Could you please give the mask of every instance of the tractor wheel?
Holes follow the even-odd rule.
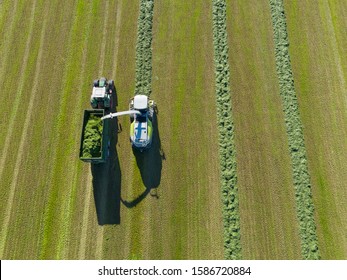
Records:
[[[98,87],[98,80],[94,80],[93,85],[94,87]]]

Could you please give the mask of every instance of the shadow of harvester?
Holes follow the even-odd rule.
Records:
[[[122,200],[123,204],[128,208],[134,207],[140,203],[148,194],[159,199],[159,197],[157,193],[157,189],[160,184],[161,179],[162,161],[165,157],[163,150],[162,152],[161,144],[158,127],[158,120],[156,112],[153,117],[153,136],[151,148],[147,151],[141,152],[138,150],[133,148],[133,152],[135,156],[138,168],[139,168],[142,179],[145,189],[138,197],[131,201]]]
[[[120,224],[120,212],[121,190],[121,173],[119,161],[116,146],[118,139],[117,131],[118,129],[118,119],[116,118],[105,120],[109,122],[108,133],[110,142],[109,153],[109,157],[107,158],[105,163],[95,164],[91,164],[91,170],[93,178],[93,190],[98,222],[99,225],[112,224]],[[111,112],[116,112],[117,100],[117,94],[115,90]]]

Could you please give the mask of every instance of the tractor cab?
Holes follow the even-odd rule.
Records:
[[[99,78],[101,79],[93,81],[93,86],[92,93],[90,101],[92,108],[97,109],[108,109],[112,107],[112,94],[114,90],[114,84],[113,80],[108,80],[105,78]]]

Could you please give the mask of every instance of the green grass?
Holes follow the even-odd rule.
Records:
[[[9,137],[9,147],[13,152],[6,157],[1,186],[1,195],[5,202],[13,192],[13,206],[1,246],[4,250],[3,259],[57,259],[98,258],[115,259],[138,258],[153,259],[222,258],[222,230],[218,183],[218,161],[214,154],[217,147],[201,151],[196,139],[205,146],[215,143],[211,138],[216,137],[213,97],[213,67],[205,69],[205,64],[212,64],[212,32],[206,37],[202,36],[210,26],[211,19],[203,14],[210,14],[211,7],[203,1],[193,1],[182,4],[183,11],[171,3],[159,3],[157,18],[164,24],[155,23],[153,27],[159,37],[153,37],[154,48],[158,51],[153,63],[154,78],[156,83],[153,87],[153,98],[160,104],[158,121],[161,144],[146,158],[153,163],[144,165],[142,157],[136,158],[129,144],[129,120],[125,118],[118,119],[124,130],[118,134],[118,143],[113,142],[117,149],[114,162],[94,169],[106,176],[101,180],[97,174],[91,174],[91,166],[78,160],[83,110],[90,108],[89,100],[92,80],[101,75],[114,79],[117,87],[119,111],[127,109],[129,99],[135,91],[136,77],[135,65],[139,3],[135,1],[113,1],[109,3],[99,0],[89,1],[37,1],[35,9],[35,18],[30,17],[34,1],[19,1],[17,7],[7,15],[3,14],[7,9],[0,11],[0,27],[16,30],[23,24],[22,33],[13,48],[9,48],[14,38],[11,33],[1,34],[4,44],[1,50],[7,61],[1,69],[11,83],[19,79],[22,86],[21,95],[14,96],[18,109],[7,107],[1,114],[12,119],[12,135],[7,134],[10,128],[4,122],[0,123],[7,135],[1,134],[2,143]],[[184,116],[177,117],[174,138],[170,126],[174,109],[181,113],[189,111],[193,119],[199,119],[201,112],[212,115],[204,130],[193,121],[187,122]],[[98,225],[96,210],[111,215],[118,200],[120,224],[102,226]],[[178,31],[182,20],[187,20],[184,32]],[[0,92],[2,98],[9,98],[10,90]],[[166,46],[176,39],[169,54]],[[171,87],[160,81],[171,78]],[[25,115],[30,117],[30,126],[25,125]],[[30,21],[33,27],[31,44],[30,39]],[[195,9],[194,18],[189,17],[191,9]],[[169,36],[163,32],[164,28],[170,29]],[[28,104],[33,104],[33,110],[28,112]],[[120,197],[113,191],[120,187]],[[11,89],[11,84],[5,83],[6,89]],[[17,152],[19,146],[23,146],[23,152]],[[6,214],[6,202],[1,209]],[[201,56],[205,57],[204,61],[197,63]],[[200,102],[202,96],[209,96],[204,101]],[[105,24],[105,10],[109,11]],[[190,40],[188,33],[192,34],[194,41]],[[1,215],[1,222],[5,222],[5,216]],[[30,50],[25,61],[26,49]],[[171,30],[171,22],[177,27]],[[182,38],[187,43],[180,45]],[[4,75],[0,82],[5,84]],[[159,182],[152,181],[160,176]],[[151,191],[145,191],[150,184]],[[165,152],[166,160],[161,159]],[[15,174],[13,168],[18,167]],[[168,76],[166,72],[174,73]]]
[[[274,35],[276,66],[280,87],[280,92],[285,119],[289,147],[292,164],[294,186],[295,190],[297,214],[299,222],[302,251],[302,255],[304,259],[320,259],[320,254],[318,248],[318,244],[314,214],[314,208],[311,189],[311,179],[308,169],[306,147],[303,132],[303,127],[300,115],[298,102],[294,86],[294,81],[292,72],[288,47],[289,43],[286,25],[286,20],[284,12],[283,0],[270,0],[271,12]]]
[[[136,46],[136,81],[135,94],[145,94],[149,96],[151,93],[152,66],[152,51],[151,47],[152,41],[152,32],[153,18],[154,0],[140,0],[140,8],[138,20],[137,45]]]
[[[242,255],[243,259],[300,259],[300,241],[296,217],[293,185],[287,139],[277,77],[276,72],[271,16],[267,0],[252,2],[238,1],[227,1],[227,19],[229,54],[231,98],[233,112],[239,198]]]
[[[239,259],[242,257],[241,253],[239,204],[238,193],[236,157],[236,153],[234,141],[234,126],[232,113],[229,78],[230,74],[228,60],[228,46],[226,24],[226,2],[222,0],[215,0],[213,3],[213,14],[214,56],[216,83],[217,122],[219,130],[219,151],[221,175],[220,180],[222,192],[224,231],[224,246],[226,259]]]
[[[343,58],[343,52],[346,47],[346,41],[343,32],[345,24],[344,15],[347,8],[345,1],[318,1],[318,3],[297,1],[284,1],[285,10],[287,19],[290,44],[289,48],[300,112],[304,128],[308,165],[312,181],[312,191],[315,208],[315,218],[317,222],[317,233],[320,252],[323,259],[346,259],[347,240],[345,233],[347,228],[346,217],[347,210],[344,202],[347,197],[346,188],[347,130],[346,125],[347,115],[345,94],[346,90],[346,64]]]

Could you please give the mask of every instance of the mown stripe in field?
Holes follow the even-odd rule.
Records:
[[[0,54],[2,54],[0,62],[0,79],[1,83],[4,83],[4,76],[8,67],[8,61],[11,56],[9,55],[9,51],[15,38],[15,33],[17,25],[20,20],[21,16],[24,7],[24,0],[18,8],[18,1],[15,1],[14,6],[10,10],[9,19],[5,21],[6,17],[5,16],[6,8],[2,12],[2,22],[1,22],[4,27],[3,28],[7,32],[1,32],[2,36],[1,38],[4,43],[0,44]],[[8,22],[8,25],[4,24],[3,22]]]
[[[268,0],[246,1],[238,1],[228,0],[227,5],[227,25],[229,49],[230,85],[232,94],[233,116],[235,131],[235,143],[237,154],[237,168],[241,239],[242,253],[243,259],[301,259],[301,249],[292,176],[291,160],[287,149],[288,144],[283,112],[279,93],[279,87],[276,69],[272,22]]]
[[[106,38],[108,28],[107,27],[107,21],[109,17],[109,1],[106,1],[104,18],[103,27],[102,44],[100,54],[99,63],[99,77],[103,76],[105,69],[104,71],[105,59],[105,51],[107,39],[107,36]],[[100,227],[102,228],[98,228],[96,235],[96,246],[95,259],[102,259],[103,241],[104,231],[104,227]],[[109,79],[113,79],[113,77],[108,77]]]
[[[41,219],[45,210],[46,196],[49,189],[46,176],[49,172],[51,144],[55,135],[51,133],[51,128],[54,123],[55,115],[58,107],[53,105],[59,103],[59,91],[64,63],[65,45],[60,43],[64,41],[68,34],[69,22],[65,20],[71,17],[73,2],[70,2],[65,5],[61,5],[61,1],[50,1],[49,12],[43,13],[42,9],[37,8],[36,11],[42,17],[48,17],[43,54],[40,72],[38,91],[39,98],[35,101],[34,109],[35,113],[32,114],[31,124],[26,137],[25,151],[20,168],[20,174],[17,185],[16,195],[13,207],[14,211],[11,219],[6,254],[8,257],[33,259],[38,257],[38,243]],[[19,118],[23,120],[26,112],[27,106],[30,101],[34,71],[32,70],[27,80],[24,92],[29,93],[23,95],[21,103]],[[33,39],[33,43],[40,42],[39,38],[41,30],[43,18],[38,18],[35,22],[35,35]],[[14,138],[18,139],[22,131],[21,127],[24,121],[20,122],[16,122]],[[50,14],[60,5],[64,8],[58,13]],[[31,53],[36,63],[37,53],[33,47]],[[11,145],[11,150],[18,150]],[[20,141],[12,141],[14,145]],[[5,174],[12,174],[7,170]]]
[[[313,201],[314,201],[319,251],[322,259],[347,259],[347,203],[347,143],[347,112],[346,91],[347,65],[345,57],[347,50],[347,38],[346,34],[347,26],[346,18],[347,12],[347,2],[343,0],[315,1],[306,1],[293,0],[284,2],[290,46],[289,48],[300,112],[303,124],[309,171],[311,176]]]
[[[0,243],[0,255],[2,259],[4,253],[9,226],[16,189],[19,176],[20,168],[21,163],[22,165],[22,158],[24,151],[24,146],[26,142],[26,138],[28,131],[33,111],[33,107],[37,93],[38,82],[40,71],[40,66],[42,59],[42,49],[44,41],[45,32],[46,28],[47,18],[46,18],[43,24],[40,37],[40,44],[38,50],[37,59],[35,67],[35,73],[34,77],[32,90],[30,94],[30,101],[25,115],[24,124],[19,143],[19,146],[16,157],[16,161],[14,167],[11,184],[9,190],[9,195],[7,200],[5,213],[1,228]],[[30,22],[30,29],[24,58],[23,59],[26,66],[29,54],[29,50],[31,46],[31,42],[34,22],[35,11],[36,5],[36,1],[34,1],[32,7]],[[10,129],[5,138],[9,140],[5,142],[9,144],[12,139],[12,128],[14,124],[12,121]],[[16,116],[16,110],[14,117],[10,120],[14,120]],[[1,167],[1,176],[4,169]],[[23,78],[21,81],[21,85],[23,85]],[[24,71],[21,76],[22,78],[24,75]],[[6,149],[10,148],[7,145]],[[7,154],[5,149],[4,154]],[[6,159],[6,156],[3,158]]]
[[[292,163],[293,177],[297,208],[297,215],[300,227],[300,234],[302,246],[302,254],[305,259],[320,259],[320,254],[318,248],[318,242],[316,232],[316,226],[314,216],[314,208],[311,190],[311,181],[308,169],[306,150],[303,132],[303,127],[301,122],[297,98],[294,86],[294,81],[291,66],[289,52],[289,43],[286,25],[286,21],[283,4],[283,0],[270,0],[271,13],[273,25],[275,49],[276,66],[280,87],[280,95],[282,99],[283,110],[285,115],[285,120],[288,138],[290,155]]]
[[[135,90],[134,94],[145,94],[149,96],[152,91],[151,87],[152,77],[152,26],[153,22],[154,0],[140,0],[139,13],[137,23],[137,31],[136,58],[135,73],[136,73],[135,80]],[[132,212],[130,226],[129,228],[130,232],[130,238],[129,259],[140,259],[144,258],[143,253],[143,240],[141,232],[142,230],[143,218],[142,211],[137,210]],[[136,161],[133,161],[131,170],[132,174],[131,195],[133,197],[139,193],[141,198],[141,192],[143,188],[146,188],[141,179],[141,175],[136,166]],[[128,203],[126,200],[125,202],[126,206]]]
[[[114,56],[113,61],[112,68],[112,72],[111,76],[113,80],[114,79],[116,78],[118,73],[117,70],[118,60],[119,46],[120,34],[122,19],[122,0],[120,1],[118,1],[117,6],[116,16],[116,20],[115,29],[116,29],[115,34],[113,46],[114,46],[113,51]]]
[[[117,78],[117,63],[118,56],[119,40],[122,6],[122,1],[118,1],[117,5],[111,7],[106,3],[107,7],[105,7],[106,13],[103,26],[103,38],[102,40],[104,43],[101,48],[99,60],[101,64],[99,67],[99,76],[103,75],[111,79]],[[88,228],[87,224],[90,218],[90,208],[93,203],[91,189],[92,191],[92,179],[89,169],[88,173],[86,197],[84,204],[83,218],[81,240],[79,247],[79,259],[86,259],[87,233]],[[97,227],[96,232],[96,244],[95,259],[102,259],[103,255],[103,249],[105,226]],[[114,15],[107,12],[110,8],[113,13],[116,8],[116,23],[114,27]],[[116,176],[116,174],[107,174],[110,176]],[[113,55],[113,59],[108,59]],[[106,28],[108,24],[110,28]],[[110,163],[106,163],[107,167]],[[114,38],[114,41],[109,39]],[[111,76],[108,75],[112,72]],[[106,31],[110,29],[110,32]],[[117,84],[117,79],[116,80],[116,86]],[[104,187],[107,188],[106,184]],[[107,34],[111,33],[111,35]]]
[[[16,118],[23,91],[24,86],[25,74],[27,72],[29,55],[31,50],[31,43],[34,23],[35,11],[37,1],[33,1],[32,9],[30,17],[28,36],[26,41],[24,55],[23,59],[21,63],[22,67],[19,75],[18,82],[18,90],[16,93],[15,98],[13,102],[9,121],[7,123],[7,127],[8,131],[3,130],[3,135],[6,135],[3,148],[3,152],[1,154],[0,162],[5,162],[9,151],[9,147],[12,136],[14,123]],[[5,164],[0,164],[0,182],[2,179],[3,172],[4,170]],[[6,56],[10,56],[9,54]]]
[[[118,203],[113,192],[118,175],[113,169],[114,163],[113,141],[116,130],[111,129],[112,134],[110,138],[111,144],[110,156],[105,163],[96,165],[82,164],[89,169],[85,172],[90,175],[90,168],[93,173],[93,180],[90,176],[86,180],[86,185],[81,187],[84,189],[78,192],[83,195],[84,200],[80,202],[85,212],[83,212],[84,220],[83,218],[82,227],[88,230],[81,232],[82,236],[80,237],[78,246],[79,254],[88,259],[98,259],[103,257],[104,252],[104,248],[103,244],[106,225],[101,227],[96,224],[107,224],[115,222],[117,213],[114,205]],[[114,5],[110,3],[109,7],[110,11],[106,21],[104,22],[105,12],[96,14],[94,18],[99,20],[93,22],[92,28],[98,35],[97,41],[105,40],[105,47],[95,48],[91,48],[91,52],[87,55],[94,58],[88,60],[88,69],[94,69],[89,72],[93,75],[84,82],[89,84],[92,80],[101,75],[110,78],[114,78],[110,75],[113,70],[113,54],[112,50],[116,47],[110,38],[114,37],[116,28],[121,28],[114,25],[116,9]],[[89,188],[93,188],[94,194],[94,201],[91,194],[85,198],[85,193],[89,192]],[[103,6],[102,10],[105,10],[106,0],[99,3]],[[80,219],[77,210],[74,215],[75,219]],[[90,89],[88,87],[85,96],[90,96]],[[108,25],[106,34],[104,28],[106,23]],[[85,106],[90,107],[89,102],[86,102]],[[88,191],[84,190],[88,187]]]
[[[94,45],[95,40],[101,42],[104,35],[102,22],[105,15],[105,6],[108,4],[104,1],[93,1],[90,5],[84,12],[84,17],[86,17],[87,27],[80,25],[80,27],[84,32],[88,32],[89,39],[86,39],[86,44],[82,53],[86,56],[85,69],[85,75],[81,76],[81,93],[77,102],[77,106],[73,108],[71,106],[71,98],[69,104],[69,111],[76,109],[82,113],[84,109],[89,107],[89,98],[85,98],[90,96],[90,82],[100,74],[100,69],[94,65],[103,64],[105,55],[100,53],[103,44]],[[95,207],[89,207],[87,211],[89,211],[89,217],[87,226],[87,236],[93,236],[93,239],[88,238],[88,241],[93,240],[93,244],[86,244],[87,253],[93,252],[89,258],[95,258],[95,249],[96,251],[95,237],[99,228],[94,226],[96,224]],[[76,115],[78,118],[72,118],[70,127],[73,131],[67,140],[70,143],[75,143],[71,146],[71,150],[63,150],[59,152],[64,158],[75,151],[78,151],[79,145],[74,139],[79,139],[80,131],[73,128],[81,127],[80,118],[81,115]],[[78,172],[83,171],[82,167],[90,169],[90,164],[85,164],[78,160],[78,157],[74,156],[75,157],[65,164],[71,164],[70,162],[76,162],[77,168]],[[81,187],[82,189],[83,197],[85,197],[85,193],[83,190],[87,187],[91,188],[90,181],[86,178],[87,185],[77,184],[76,189],[76,194],[81,193]],[[79,198],[72,196],[73,204],[71,208],[71,211],[75,210],[76,204]],[[70,244],[76,244],[70,241],[71,238],[67,238],[64,247],[70,248]],[[73,68],[73,70],[76,74],[79,68]],[[72,213],[70,213],[71,219],[76,216]],[[67,186],[72,180],[66,180]],[[84,170],[84,175],[91,172],[89,169],[86,173]],[[90,197],[85,198],[90,202]],[[60,227],[64,226],[64,223],[62,222]],[[90,203],[89,206],[94,205],[94,203]],[[69,237],[73,237],[70,233]],[[73,184],[72,187],[76,188]],[[92,35],[93,39],[90,39]]]
[[[123,130],[120,134],[115,131],[111,133],[117,133],[117,143],[114,143],[116,150],[114,156],[114,161],[110,166],[110,170],[107,171],[109,175],[109,184],[106,188],[112,192],[107,195],[111,199],[113,196],[112,204],[114,208],[113,213],[119,215],[119,220],[116,224],[103,226],[103,252],[102,257],[108,259],[123,259],[129,256],[130,219],[129,210],[124,207],[120,201],[120,195],[124,196],[132,187],[133,170],[132,151],[129,144],[129,135],[128,131],[129,119],[126,117],[120,117],[118,121]],[[108,76],[115,80],[117,95],[117,111],[127,110],[129,97],[133,97],[134,87],[135,73],[135,55],[137,24],[139,5],[138,1],[133,0],[131,1],[117,1],[116,8],[112,9],[113,12],[108,25],[112,26],[111,35],[106,37],[111,38],[107,49],[111,50],[105,63],[105,70]],[[87,257],[94,256],[96,251],[86,253]],[[95,242],[94,236],[90,235],[88,238],[90,242]],[[117,194],[113,193],[116,190]]]
[[[66,192],[67,194],[64,200],[64,205],[61,212],[60,220],[65,222],[61,223],[56,259],[65,259],[69,248],[69,231],[72,224],[72,213],[75,207],[77,191],[77,189],[80,185],[78,183],[81,178],[82,169],[78,168],[77,170],[71,168],[65,176],[71,184],[70,189]],[[86,26],[83,35],[83,42],[81,46],[83,49],[80,69],[79,78],[76,77],[77,83],[83,85],[82,89],[91,83],[85,80],[86,68],[88,54],[89,44],[93,36],[91,28],[93,16],[94,16],[92,12],[88,12],[85,16],[86,20]],[[83,112],[83,105],[85,102],[84,94],[80,94],[80,98],[76,102],[76,111]],[[79,127],[79,119],[75,117],[71,121],[71,127]],[[94,11],[99,8],[99,1],[94,0],[90,9]],[[79,160],[77,156],[71,161],[71,166],[78,166]],[[80,132],[81,131],[75,130],[73,134],[75,136],[70,140],[79,138]],[[74,150],[78,150],[78,144],[74,146]],[[91,184],[86,186],[92,188]],[[90,200],[87,196],[87,201],[91,201]],[[99,63],[103,63],[102,59]]]
[[[5,36],[10,35],[6,32],[3,31],[6,30],[7,30],[6,25],[6,24],[12,22],[9,19],[12,15],[16,13],[16,12],[18,1],[16,1],[13,5],[13,1],[12,0],[8,0],[4,2],[0,2],[0,39],[1,41],[5,41]]]
[[[84,209],[83,207],[82,223],[81,227],[82,229],[80,239],[80,243],[78,253],[78,259],[83,260],[85,259],[86,247],[87,232],[88,228],[89,212],[89,208],[91,203],[92,197],[91,199],[92,191],[92,187],[90,183],[92,181],[92,177],[90,173],[89,172],[87,179],[87,183],[86,187],[87,187],[85,196]]]
[[[225,259],[241,259],[240,225],[237,175],[236,154],[234,140],[234,127],[232,115],[231,97],[229,80],[230,73],[228,61],[228,46],[226,24],[226,4],[225,0],[213,0],[213,24],[214,46],[214,63],[215,63],[217,116],[219,131],[219,147],[221,175],[220,178],[221,182],[223,209],[224,233],[224,237]]]
[[[52,171],[48,180],[50,184],[49,195],[49,199],[46,208],[44,223],[44,228],[42,233],[40,258],[56,258],[56,250],[49,250],[49,248],[55,248],[58,239],[54,237],[59,232],[58,227],[65,221],[56,220],[56,215],[59,215],[59,211],[65,211],[60,204],[60,197],[65,195],[61,188],[67,187],[63,186],[61,175],[66,173],[64,171],[66,167],[64,163],[68,158],[61,154],[65,151],[69,154],[72,147],[76,142],[71,135],[68,128],[65,124],[68,122],[67,117],[73,120],[79,115],[70,115],[68,107],[71,96],[71,92],[75,92],[75,76],[79,71],[81,59],[83,56],[83,48],[81,45],[84,40],[84,32],[80,32],[80,26],[88,27],[85,23],[86,19],[86,11],[91,10],[90,3],[79,0],[76,5],[74,21],[70,30],[68,46],[69,51],[67,61],[65,75],[63,79],[63,86],[57,119],[54,127],[53,132],[57,136],[54,142],[52,152]],[[78,103],[82,95],[74,95],[74,104]],[[70,142],[60,143],[63,141],[68,141],[70,138]],[[68,183],[67,188],[71,185]]]

